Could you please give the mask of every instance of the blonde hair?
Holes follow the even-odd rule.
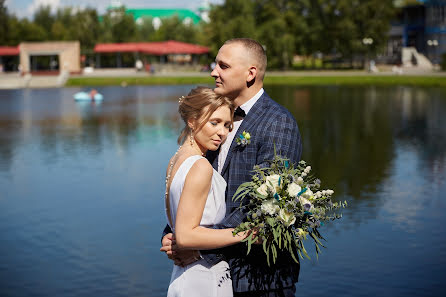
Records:
[[[265,75],[267,64],[267,58],[266,53],[263,47],[260,43],[255,40],[248,38],[236,38],[225,41],[224,45],[231,44],[239,44],[243,46],[247,52],[249,56],[253,59],[258,69],[259,75],[259,80],[263,80]]]
[[[230,109],[231,115],[231,126],[230,130],[232,130],[233,120],[233,113],[235,108],[232,102],[226,97],[216,94],[212,89],[205,87],[196,87],[190,91],[188,95],[180,98],[179,103],[179,113],[185,124],[185,125],[178,138],[178,144],[183,144],[186,139],[191,135],[192,131],[188,124],[189,119],[193,119],[198,122],[198,126],[194,131],[199,131],[209,119],[213,112],[222,106],[226,106]]]

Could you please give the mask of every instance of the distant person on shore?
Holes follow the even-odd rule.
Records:
[[[200,68],[200,72],[209,72],[210,70],[209,65],[205,64]]]
[[[137,70],[138,72],[143,70],[143,65],[142,61],[138,59],[135,63],[136,72]]]

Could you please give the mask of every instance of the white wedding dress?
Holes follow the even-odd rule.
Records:
[[[191,264],[184,267],[174,265],[167,296],[170,297],[211,297],[215,296],[222,297],[233,296],[232,287],[232,283],[230,277],[229,266],[227,262],[222,261],[213,266],[209,265],[203,258]],[[219,222],[224,218],[226,209],[225,200],[226,181],[215,169],[213,171],[211,186],[205,206],[200,224],[200,226],[211,226]],[[204,157],[198,156],[190,156],[181,164],[174,176],[171,183],[169,192],[170,216],[172,223],[171,229],[174,232],[177,211],[180,198],[186,177],[190,169],[196,161]]]

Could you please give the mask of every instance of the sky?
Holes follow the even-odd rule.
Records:
[[[5,3],[9,13],[13,13],[20,18],[26,17],[31,18],[38,7],[42,5],[50,5],[55,11],[60,7],[70,6],[83,8],[88,7],[96,8],[99,13],[105,12],[106,7],[108,7],[112,1],[110,0],[6,0]],[[164,1],[156,0],[120,0],[122,4],[129,8],[184,8],[194,10],[194,11],[206,1],[204,0],[162,0]],[[223,2],[223,0],[208,0],[209,3],[214,4],[219,4]]]

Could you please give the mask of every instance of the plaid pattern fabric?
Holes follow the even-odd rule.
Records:
[[[227,212],[224,220],[218,225],[213,227],[218,229],[235,227],[245,220],[246,214],[239,209],[240,201],[233,202],[232,198],[238,187],[243,183],[251,180],[253,167],[257,165],[263,166],[267,165],[266,161],[274,159],[274,146],[278,154],[296,163],[300,160],[302,149],[301,139],[296,121],[288,110],[274,101],[264,92],[244,119],[232,143],[222,170],[222,175],[227,182],[226,199]],[[201,251],[202,257],[211,264],[215,264],[225,258],[229,263],[235,292],[270,290],[291,287],[298,281],[299,267],[287,254],[279,255],[276,264],[272,267],[267,267],[266,259],[261,246],[254,246],[247,257],[245,242],[229,247],[215,250]],[[251,143],[243,147],[237,144],[235,140],[244,130],[251,134]],[[215,169],[218,165],[218,152],[209,152],[207,157]],[[244,199],[243,204],[249,203],[249,199]]]

